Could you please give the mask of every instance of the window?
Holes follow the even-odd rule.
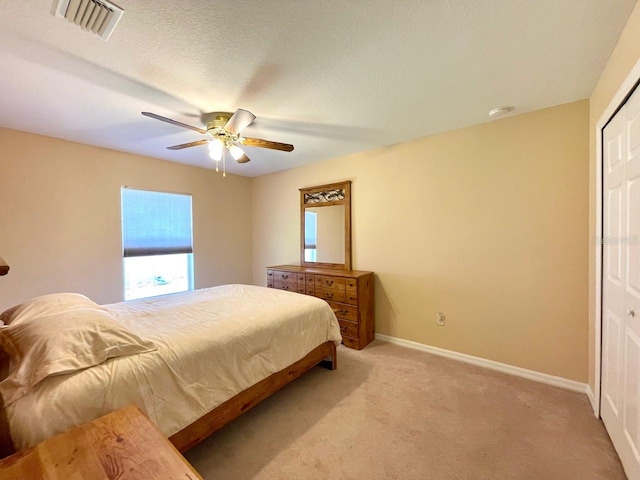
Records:
[[[185,291],[193,289],[193,263],[191,195],[148,191],[125,187],[122,187],[122,220],[123,242],[124,290],[125,300],[129,300]]]
[[[304,256],[306,262],[316,262],[317,244],[317,212],[311,212],[305,211],[305,245]]]

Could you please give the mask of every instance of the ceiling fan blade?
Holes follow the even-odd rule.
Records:
[[[245,138],[241,141],[244,145],[271,149],[290,152],[294,150],[294,146],[290,144],[286,144],[277,142],[254,138]]]
[[[200,133],[205,134],[206,130],[179,122],[159,115],[149,112],[140,112],[145,116],[159,120],[173,125],[193,130]]]
[[[181,144],[167,147],[167,149],[172,150],[179,150],[196,146],[203,145],[209,143],[209,140],[204,139],[206,140],[202,140]]]
[[[233,134],[237,134],[249,125],[254,121],[256,117],[250,112],[246,110],[242,109],[237,109],[236,111],[228,121],[224,128],[229,132]]]
[[[236,160],[238,164],[239,163],[247,163],[251,160],[250,159],[246,154],[243,154],[240,158]]]

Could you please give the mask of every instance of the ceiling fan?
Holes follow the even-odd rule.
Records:
[[[211,114],[213,120],[209,121],[205,129],[189,125],[149,112],[140,112],[145,116],[207,135],[204,139],[182,144],[166,147],[170,150],[179,150],[196,146],[208,144],[210,157],[216,161],[216,171],[218,170],[217,162],[224,159],[225,148],[238,163],[246,163],[251,160],[239,146],[250,146],[290,152],[294,149],[294,145],[241,136],[240,132],[252,123],[256,117],[249,111],[242,109],[237,109],[235,113],[225,112],[215,112]]]

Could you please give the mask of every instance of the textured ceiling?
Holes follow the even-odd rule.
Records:
[[[52,0],[3,1],[0,5],[0,126],[210,168],[206,146],[171,152],[164,147],[200,139],[199,134],[140,116],[140,111],[149,111],[200,127],[202,113],[246,108],[259,117],[243,134],[296,145],[292,154],[246,147],[252,162],[240,166],[228,161],[228,172],[254,176],[487,121],[487,112],[497,106],[514,105],[517,114],[589,97],[636,0],[377,0],[265,1],[243,0],[115,1],[126,11],[108,43],[51,14]]]

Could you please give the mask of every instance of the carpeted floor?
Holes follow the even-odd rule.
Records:
[[[594,418],[587,396],[378,341],[359,352],[340,347],[338,371],[316,367],[187,453],[186,457],[206,479],[474,479],[581,479],[625,479],[623,470],[602,423]]]

